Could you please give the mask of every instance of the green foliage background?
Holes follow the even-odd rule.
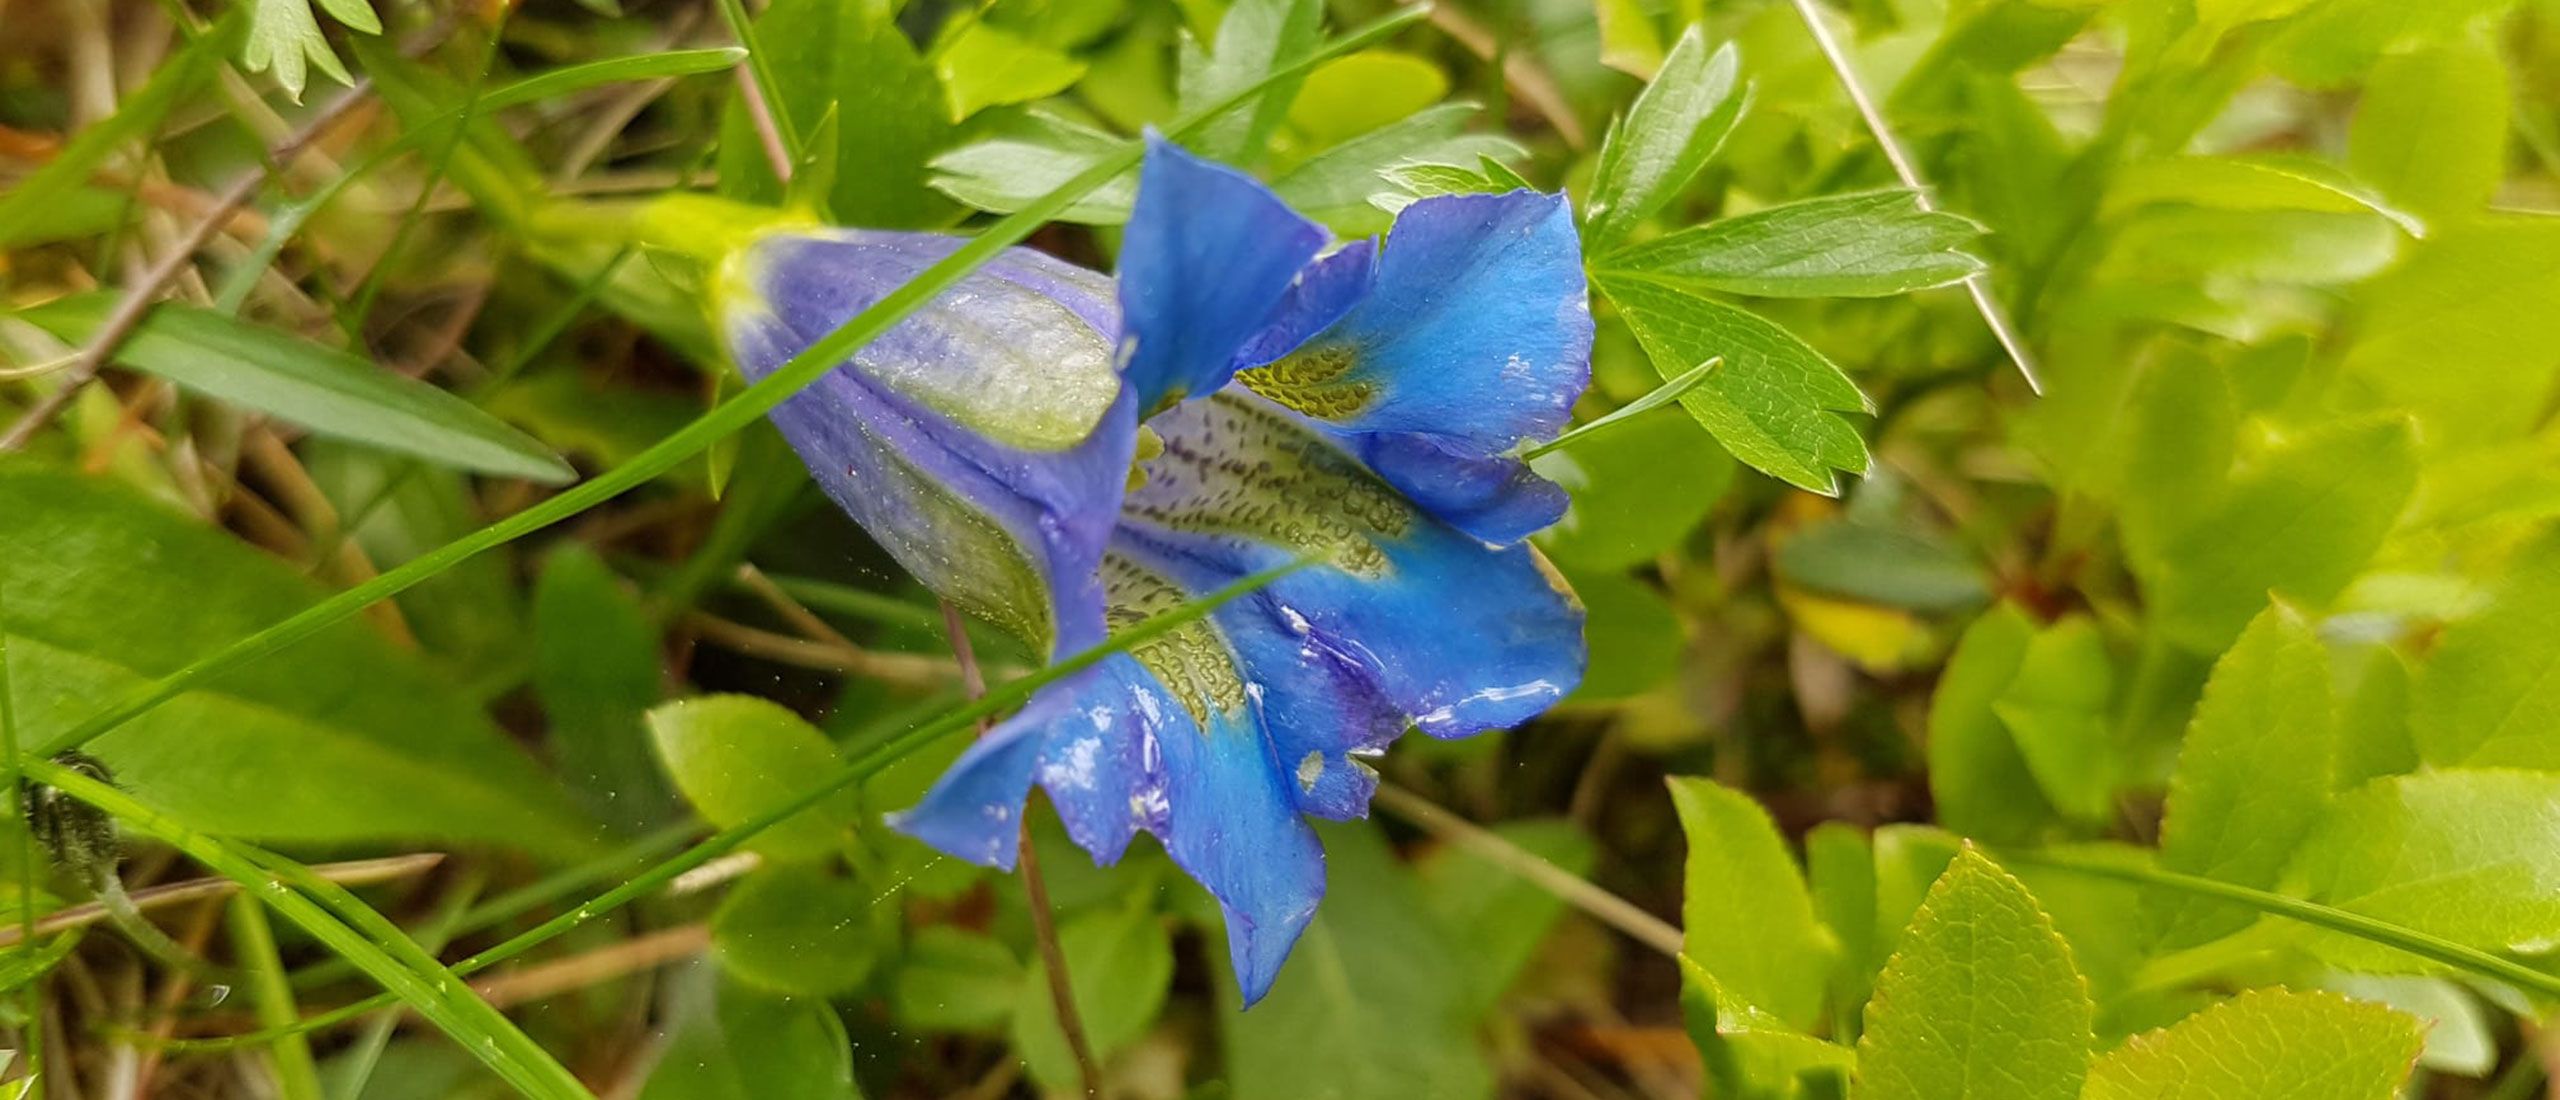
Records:
[[[2467,1098],[2545,1096],[2560,956],[2560,3],[2549,0],[1596,0],[1473,0],[1406,12],[1362,0],[806,0],[488,5],[14,1],[0,8],[0,450],[0,731],[28,813],[115,821],[127,856],[110,887],[10,818],[0,841],[0,1026],[55,1095],[485,1096],[771,1097],[1074,1094],[1081,1078],[1022,883],[941,857],[879,826],[1044,674],[990,633],[975,640],[999,691],[969,706],[934,603],[822,500],[760,417],[788,381],[743,388],[718,352],[701,264],[722,227],[639,218],[651,197],[704,190],[848,225],[958,230],[1107,268],[1134,193],[1132,137],[1149,125],[1251,171],[1343,236],[1376,233],[1417,197],[1535,185],[1574,197],[1601,324],[1585,427],[1535,459],[1574,504],[1539,544],[1589,606],[1590,678],[1564,706],[1521,731],[1394,750],[1376,819],[1324,827],[1332,892],[1267,1001],[1239,1013],[1213,904],[1150,845],[1098,869],[1036,814],[1058,955],[1105,1093],[1131,1097]],[[76,746],[108,764],[112,786],[52,755]]]

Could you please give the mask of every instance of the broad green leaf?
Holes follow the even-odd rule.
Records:
[[[445,390],[391,372],[362,358],[198,307],[166,302],[154,308],[115,353],[117,362],[236,405],[298,424],[316,433],[414,457],[440,466],[551,483],[570,481],[575,472],[541,444]],[[114,306],[107,295],[81,295],[22,311],[17,316],[72,344],[86,341]]]
[[[948,201],[927,187],[927,163],[952,142],[951,104],[930,62],[920,56],[894,20],[896,5],[885,0],[776,0],[755,21],[756,38],[779,85],[778,111],[785,111],[805,138],[832,109],[836,122],[837,158],[827,210],[841,224],[890,228],[940,228],[956,214]],[[743,104],[733,100],[721,119],[718,165],[723,193],[750,201],[777,202],[784,197]]]
[[[1328,856],[1328,895],[1265,999],[1248,1012],[1238,1012],[1236,987],[1227,966],[1212,965],[1223,1004],[1219,1022],[1228,1078],[1237,1100],[1404,1100],[1421,1095],[1441,1100],[1481,1100],[1494,1094],[1494,1074],[1478,1046],[1464,969],[1412,879],[1400,866],[1373,824],[1318,825]]]
[[[1829,968],[1838,946],[1816,920],[1802,875],[1767,812],[1748,796],[1705,779],[1670,778],[1670,791],[1687,843],[1683,902],[1684,956],[1706,969],[1725,993],[1800,1030],[1810,1028],[1819,1016]]]
[[[861,1094],[852,1074],[852,1056],[848,1036],[834,1009],[821,999],[776,997],[730,982],[715,982],[709,965],[699,965],[687,977],[690,985],[680,997],[673,1034],[639,1094],[639,1100],[767,1100],[778,1097],[812,1100],[858,1100]]]
[[[1646,80],[1654,79],[1665,59],[1665,52],[1653,20],[1641,0],[1599,0],[1593,5],[1600,36],[1602,62],[1609,67]]]
[[[2292,211],[2353,214],[2372,213],[2387,218],[2412,235],[2424,236],[2426,226],[2411,214],[2398,209],[2322,162],[2305,159],[2250,159],[2194,156],[2142,161],[2120,172],[2106,194],[2105,209],[2112,214],[2155,203],[2176,203],[2233,211]]]
[[[1433,61],[1415,54],[1387,49],[1369,49],[1328,62],[1310,72],[1286,115],[1291,127],[1318,147],[1327,147],[1425,110],[1440,102],[1448,91],[1448,79]]]
[[[1186,41],[1178,84],[1179,106],[1186,114],[1243,90],[1284,65],[1296,61],[1316,45],[1324,6],[1316,0],[1237,0],[1220,21],[1210,52],[1204,57]],[[1211,159],[1247,164],[1259,159],[1266,141],[1287,113],[1306,77],[1284,80],[1200,128],[1191,144]]]
[[[773,701],[742,695],[711,695],[661,704],[645,715],[661,765],[704,819],[722,828],[739,824],[803,792],[810,776],[827,774],[840,764],[834,746],[819,730]],[[774,860],[820,857],[838,848],[859,811],[855,792],[849,790],[799,812],[757,836],[748,846]]]
[[[2434,766],[2504,766],[2560,771],[2560,537],[2544,536],[2518,553],[2490,600],[2476,614],[2448,625],[2418,674],[2410,696],[2409,731],[2421,758]]]
[[[1982,226],[1958,215],[1922,209],[1916,191],[1888,190],[1819,198],[1781,205],[1680,230],[1612,252],[1596,262],[1601,267],[1703,290],[1768,297],[1858,297],[1885,296],[1956,283],[1986,266],[1964,249],[1982,234]]]
[[[93,742],[126,787],[189,826],[218,834],[316,843],[441,838],[512,844],[550,857],[586,853],[591,826],[455,685],[395,648],[365,623],[347,623],[180,696]],[[91,717],[100,706],[237,638],[290,616],[324,595],[295,571],[231,537],[111,483],[21,459],[0,464],[0,583],[21,742],[33,747]]]
[[[1878,948],[1879,881],[1873,844],[1860,829],[1839,821],[1825,821],[1807,832],[1804,840],[1808,886],[1818,921],[1830,931],[1840,947],[1832,972],[1830,997],[1835,1041],[1855,1042],[1857,1020],[1871,991],[1875,968],[1886,954]]]
[[[2415,413],[2431,446],[2453,449],[2511,441],[2535,429],[2559,367],[2544,350],[2560,342],[2560,312],[2546,307],[2560,296],[2560,215],[2499,214],[2448,225],[2417,246],[2403,264],[2358,290],[2363,311],[2342,371],[2377,391],[2386,403]]]
[[[2131,408],[2121,446],[2121,460],[2111,472],[2120,478],[2111,492],[2119,502],[2119,522],[2128,555],[2137,563],[2170,561],[2168,546],[2224,489],[2233,460],[2239,413],[2226,373],[2219,365],[2190,350],[2168,349],[2143,366],[2126,399]]]
[[[148,81],[122,98],[115,113],[81,130],[38,169],[13,181],[6,195],[0,195],[0,242],[16,244],[38,229],[65,217],[65,204],[81,193],[99,167],[127,144],[157,131],[176,104],[193,100],[220,69],[225,55],[239,39],[240,18],[226,15],[154,69]]]
[[[464,476],[453,471],[418,467],[414,462],[326,440],[308,440],[300,448],[301,460],[343,525],[361,515],[346,533],[375,570],[393,568],[471,530],[486,520]],[[505,557],[490,555],[463,562],[403,594],[395,601],[403,624],[423,648],[470,682],[512,682],[528,658],[524,611],[514,572]]]
[[[2273,889],[2295,849],[2327,810],[2334,787],[2335,727],[2327,654],[2305,620],[2280,604],[2261,613],[2215,665],[2184,739],[2168,791],[2161,830],[2161,865],[2168,869],[2262,889]],[[2149,895],[2163,949],[2191,947],[2245,928],[2257,918],[2253,910],[2159,891]]]
[[[1878,981],[1859,1045],[1852,1100],[2073,1100],[2079,1095],[2090,1059],[2092,1005],[2068,948],[2025,887],[1978,852],[1968,847],[1936,882]]]
[[[1034,111],[1001,120],[991,128],[977,131],[983,136],[933,159],[933,187],[971,207],[997,213],[1017,211],[1123,146],[1122,140],[1108,133]],[[1059,220],[1100,225],[1125,223],[1135,200],[1137,178],[1134,170],[1079,199],[1058,215]]]
[[[2019,747],[1993,708],[2017,676],[2037,628],[2015,604],[2003,602],[1975,621],[1959,640],[1932,697],[1927,724],[1927,756],[1930,788],[1941,822],[1959,834],[1995,843],[2034,840],[2056,821],[2056,814]]]
[[[2122,764],[2108,730],[2116,684],[2113,662],[2092,619],[2072,614],[2036,631],[2026,644],[2016,674],[1991,705],[1992,712],[2008,730],[2049,803],[2073,819],[2090,824],[2103,823],[2109,815]]]
[[[1594,280],[1620,312],[1666,381],[1720,356],[1724,364],[1680,397],[1681,404],[1738,459],[1792,484],[1829,496],[1839,492],[1836,470],[1862,475],[1870,464],[1864,441],[1841,413],[1873,411],[1867,399],[1835,364],[1787,330],[1750,312],[1670,287],[1602,272]]]
[[[1903,530],[1846,520],[1815,524],[1789,536],[1777,550],[1776,567],[1787,581],[1824,594],[1877,605],[1927,612],[1959,611],[1982,605],[1989,597],[1990,578],[1982,566],[1949,541]]]
[[[1585,611],[1584,634],[1589,653],[1585,676],[1569,698],[1581,703],[1640,696],[1675,673],[1685,638],[1680,619],[1659,590],[1622,572],[1591,572],[1568,566],[1561,569]]]
[[[1491,1009],[1527,967],[1565,909],[1558,895],[1523,878],[1518,872],[1461,846],[1447,845],[1433,849],[1414,862],[1414,872],[1430,910],[1458,955],[1470,963],[1463,971],[1471,994],[1467,1016],[1479,1015]],[[1595,859],[1595,846],[1578,825],[1560,818],[1505,821],[1492,831],[1518,848],[1576,876],[1588,876]]]
[[[674,808],[672,793],[652,758],[643,715],[662,693],[658,632],[635,599],[623,591],[602,561],[582,544],[571,543],[549,554],[534,587],[532,617],[534,640],[533,688],[548,721],[545,744],[563,777],[601,818],[635,831],[664,822]]]
[[[1678,959],[1683,976],[1681,998],[1684,1018],[1692,1037],[1709,1064],[1712,1096],[1729,1093],[1793,1095],[1799,1075],[1826,1071],[1834,1082],[1855,1063],[1855,1051],[1849,1046],[1819,1039],[1791,1026],[1724,989],[1710,971],[1685,954]]]
[[[2458,981],[2449,978],[2336,974],[2323,981],[2323,987],[2360,1001],[2378,1003],[2417,1019],[2425,1033],[2424,1048],[2417,1061],[2420,1067],[2460,1076],[2484,1078],[2497,1068],[2501,1058],[2499,1030],[2479,998]]]
[[[2255,1100],[2395,1100],[2422,1046],[2419,1021],[2387,1007],[2328,994],[2256,989],[2201,1012],[2169,1028],[2135,1037],[2092,1065],[2083,1100],[2216,1100],[2245,1097]]]
[[[2560,773],[2498,770],[2445,770],[2381,779],[2342,796],[2299,852],[2291,874],[2317,901],[2481,949],[2538,951],[2560,942]],[[2396,951],[2331,933],[2309,933],[2330,960],[2355,969],[2406,970],[2413,961]]]
[[[1084,75],[1085,65],[1059,50],[1020,36],[980,19],[957,31],[936,50],[932,62],[945,90],[953,122],[963,121],[986,107],[1033,101],[1064,91]]]
[[[1479,110],[1474,103],[1456,102],[1434,106],[1335,145],[1297,165],[1272,183],[1272,190],[1295,209],[1347,231],[1384,229],[1379,210],[1370,204],[1371,198],[1389,185],[1382,173],[1401,163],[1470,163],[1480,158],[1515,158],[1523,154],[1519,144],[1499,134],[1464,132],[1465,122]]]
[[[2514,7],[2516,0],[2430,0],[2424,3],[2409,3],[2404,0],[2329,0],[2288,23],[2271,51],[2275,69],[2289,79],[2315,86],[2331,86],[2369,68],[2381,57],[2398,47],[2455,39],[2482,17]]]
[[[1733,459],[1682,416],[1660,409],[1532,460],[1537,472],[1567,489],[1570,501],[1562,520],[1539,536],[1539,546],[1560,561],[1592,570],[1625,569],[1676,547],[1726,493],[1735,477]]]
[[[856,989],[871,975],[881,953],[884,928],[874,917],[880,893],[819,865],[788,864],[760,869],[742,880],[723,900],[711,923],[714,949],[725,973],[760,990],[789,997],[824,998]]]
[[[2505,173],[2510,101],[2505,65],[2498,52],[2484,43],[2456,38],[2435,46],[2384,57],[2367,79],[2349,137],[2347,162],[2357,176],[2397,203],[2439,223],[2470,215],[2486,206]]]
[[[1075,1003],[1094,1057],[1106,1061],[1144,1034],[1162,1010],[1175,967],[1170,937],[1164,918],[1147,907],[1126,907],[1087,914],[1067,922],[1058,931]],[[1073,1088],[1079,1072],[1059,1025],[1045,965],[1035,957],[1016,990],[1012,1042],[1030,1068],[1033,1078],[1051,1089]]]
[[[2158,560],[2143,569],[2147,598],[2159,629],[2188,648],[2208,652],[2222,649],[2266,605],[2270,591],[2309,607],[2322,606],[2360,572],[2393,527],[2412,490],[2416,474],[2412,433],[2406,421],[2395,418],[2323,426],[2281,440],[2237,471],[2228,489],[2166,542]]]
[[[891,978],[889,999],[893,1016],[901,1026],[944,1031],[991,1031],[1003,1025],[1013,1012],[1026,971],[1005,946],[993,939],[946,925],[931,925],[916,929]]]
[[[1693,24],[1679,39],[1644,92],[1639,95],[1603,144],[1585,213],[1585,248],[1595,252],[1611,247],[1635,225],[1670,201],[1715,152],[1740,118],[1746,97],[1737,81],[1738,55],[1730,43],[1709,53],[1701,26]]]
[[[2356,786],[2370,779],[2415,771],[2420,763],[2412,733],[2412,674],[2408,664],[2397,651],[2377,645],[2352,675],[2344,707],[2339,716],[2336,779],[2339,790]]]

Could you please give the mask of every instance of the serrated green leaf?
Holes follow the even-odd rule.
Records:
[[[2137,564],[2159,630],[2192,649],[2209,652],[2224,648],[2266,603],[2270,591],[2313,608],[2327,603],[2362,569],[2394,526],[2414,487],[2417,465],[2410,425],[2397,418],[2328,425],[2283,440],[2240,469],[2225,492],[2167,539],[2157,561]]]
[[[1705,290],[1768,297],[1882,297],[1956,283],[1986,266],[1964,248],[1981,235],[1982,227],[1961,216],[1922,208],[1916,191],[1890,190],[1826,197],[1785,204],[1680,230],[1615,251],[1597,261],[1599,267]]]
[[[1584,241],[1587,251],[1604,250],[1623,238],[1628,230],[1667,203],[1714,154],[1739,119],[1746,99],[1738,84],[1738,54],[1730,43],[1709,53],[1701,26],[1693,24],[1683,33],[1644,92],[1639,95],[1602,146],[1585,215]]]
[[[1873,844],[1860,829],[1842,822],[1826,820],[1808,831],[1804,839],[1808,887],[1817,918],[1832,934],[1840,948],[1832,971],[1830,999],[1835,1041],[1855,1042],[1859,1017],[1871,990],[1876,965],[1885,955],[1878,947],[1879,881]]]
[[[2169,1028],[2135,1037],[2093,1065],[2083,1100],[2216,1100],[2245,1097],[2255,1100],[2394,1100],[2420,1050],[2421,1036],[2417,1020],[2387,1007],[2328,994],[2256,989],[2205,1010]]]
[[[1747,311],[1671,287],[1602,273],[1595,274],[1595,282],[1620,312],[1665,380],[1676,378],[1710,359],[1721,358],[1724,364],[1680,397],[1681,404],[1738,459],[1792,484],[1830,496],[1838,493],[1837,470],[1863,475],[1870,462],[1860,433],[1839,413],[1871,411],[1871,406],[1849,377],[1821,353],[1781,327]]]
[[[709,695],[662,704],[645,715],[661,765],[704,819],[723,829],[755,816],[798,795],[811,775],[825,774],[838,766],[837,752],[825,735],[792,712],[769,700],[741,695]],[[759,835],[748,846],[773,860],[819,857],[838,848],[860,811],[855,792],[849,790],[794,815]]]
[[[2410,696],[2409,732],[2423,761],[2438,766],[2505,766],[2560,771],[2560,621],[2560,537],[2546,536],[2525,547],[2510,563],[2508,573],[2479,612],[2450,624],[2418,673]]]
[[[2090,1058],[2092,1005],[2068,948],[2023,884],[1968,847],[1936,882],[1878,981],[1858,1050],[1858,1069],[1849,1095],[1855,1100],[2072,1100],[2079,1096]]]
[[[1815,918],[1803,877],[1767,812],[1746,795],[1703,779],[1670,778],[1671,797],[1687,841],[1683,901],[1684,956],[1708,970],[1724,992],[1800,1031],[1811,1027],[1819,1016],[1829,966],[1838,946]]]
[[[2272,890],[2296,848],[2328,809],[2334,786],[2335,726],[2327,656],[2301,615],[2279,604],[2260,614],[2215,665],[2182,745],[2164,809],[2160,862],[2166,869]],[[2162,948],[2190,947],[2244,928],[2257,918],[2252,910],[2159,891],[2149,896]]]
[[[1146,1032],[1162,1009],[1175,967],[1166,919],[1144,907],[1122,909],[1091,913],[1065,923],[1058,932],[1075,1003],[1094,1057],[1105,1062]],[[1012,1038],[1036,1080],[1053,1089],[1073,1088],[1079,1072],[1059,1025],[1045,965],[1036,958],[1024,974],[1016,993]]]
[[[873,918],[878,897],[858,883],[815,864],[788,864],[762,868],[744,879],[725,896],[711,923],[714,949],[725,973],[760,990],[789,997],[824,998],[858,988],[871,974],[883,949],[884,929]]]
[[[2036,632],[2034,623],[2016,605],[2002,602],[1975,621],[1962,635],[1938,683],[1929,709],[1927,754],[1930,789],[1942,823],[1962,835],[1996,843],[2032,840],[2056,821],[2056,814],[2008,728],[1991,708],[2015,679]]]
[[[583,854],[593,829],[460,690],[364,625],[351,623],[175,699],[93,743],[128,788],[189,826],[222,835],[325,843],[442,837],[512,844],[550,857]],[[21,459],[0,466],[0,580],[21,744],[42,744],[111,698],[317,601],[323,592],[280,562],[117,484]]]
[[[305,88],[308,68],[314,66],[343,85],[353,82],[343,63],[335,54],[305,0],[254,0],[247,36],[241,52],[241,67],[250,72],[272,71],[277,82],[290,99],[298,103]]]
[[[1478,1100],[1494,1095],[1494,1073],[1478,1046],[1462,960],[1454,954],[1412,879],[1400,866],[1373,824],[1318,824],[1327,855],[1328,895],[1264,1000],[1248,1012],[1240,1011],[1233,977],[1224,965],[1213,967],[1223,1004],[1219,1022],[1227,1072],[1237,1100],[1407,1100],[1418,1095],[1448,1100]]]
[[[1827,1071],[1834,1081],[1855,1062],[1854,1049],[1806,1034],[1722,988],[1713,974],[1685,954],[1678,959],[1683,975],[1681,998],[1684,1018],[1693,1039],[1709,1063],[1714,1096],[1725,1093],[1793,1095],[1800,1074]]]
[[[2560,773],[2495,770],[2445,770],[2381,779],[2341,796],[2297,855],[2291,875],[2317,901],[2477,948],[2493,950],[2541,950],[2560,940]],[[2324,932],[2309,934],[2324,957],[2349,968],[2405,971],[2415,964],[2408,956],[2365,941]]]
[[[440,466],[551,483],[570,481],[576,473],[541,444],[462,399],[432,385],[391,372],[361,358],[199,307],[165,302],[153,309],[118,349],[115,361],[205,394],[306,427],[316,433],[419,458]],[[75,345],[88,339],[114,306],[111,297],[95,294],[70,297],[19,312],[17,316]]]
[[[2472,214],[2487,205],[2505,173],[2511,96],[2503,58],[2486,43],[2458,39],[2385,57],[2368,76],[2349,136],[2347,163],[2357,176],[2397,203],[2437,222]]]

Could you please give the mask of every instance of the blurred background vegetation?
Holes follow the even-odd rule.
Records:
[[[2006,852],[2084,979],[2098,1052],[2256,987],[2335,991],[2428,1022],[2411,1079],[2305,1086],[2302,1097],[2537,1097],[2560,1049],[2519,984],[2090,873],[2093,863],[2193,875],[2318,902],[2560,974],[2560,389],[2560,3],[2553,0],[1597,0],[1456,0],[1382,42],[1282,82],[1221,152],[1345,236],[1377,232],[1414,195],[1527,183],[1589,196],[1608,140],[1659,145],[1730,126],[1705,166],[1591,236],[1600,332],[1586,421],[1718,354],[1728,363],[1688,399],[1539,460],[1574,491],[1573,513],[1539,542],[1589,606],[1590,678],[1562,708],[1513,733],[1396,747],[1374,820],[1325,828],[1332,893],[1268,1002],[1240,1015],[1210,901],[1150,845],[1098,870],[1041,814],[1035,830],[1081,1024],[1112,1096],[1901,1096],[1839,1068],[1885,1007],[1868,999],[1958,836]],[[628,460],[740,387],[715,348],[697,271],[617,233],[613,202],[691,188],[817,210],[841,224],[966,230],[1021,207],[1113,149],[1389,8],[1369,0],[895,0],[399,2],[0,0],[0,622],[11,742],[37,761],[139,685]],[[6,1021],[52,1096],[504,1096],[475,1027],[384,1012],[226,1043],[369,996],[376,963],[224,893],[205,851],[256,842],[319,867],[448,962],[501,942],[963,701],[934,603],[816,493],[762,423],[568,521],[451,567],[311,639],[204,682],[86,742],[133,803],[89,811],[45,781],[7,844]],[[964,730],[474,981],[480,996],[601,1096],[1016,1096],[1078,1089],[1021,886],[880,829],[961,749]],[[1646,266],[1647,245],[1755,214],[1756,268]],[[1098,190],[1030,243],[1107,269],[1126,182]],[[1901,193],[1802,207],[1906,184],[1847,88],[1869,97],[1945,219]],[[102,811],[122,821],[126,860],[76,857]],[[1681,302],[1726,327],[1645,326],[1650,293]],[[989,634],[977,649],[999,681],[1031,661]],[[2260,1053],[2326,1031],[2309,1015],[2259,1037]],[[1941,1085],[1935,1096],[2050,1095]]]

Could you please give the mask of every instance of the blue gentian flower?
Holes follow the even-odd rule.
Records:
[[[1587,381],[1592,332],[1575,228],[1563,197],[1530,192],[1426,198],[1405,208],[1386,237],[1326,250],[1328,236],[1252,179],[1151,137],[1115,281],[1026,249],[1009,250],[772,414],[827,492],[927,586],[1058,657],[1243,576],[1311,555],[1319,560],[1177,632],[1047,687],[970,749],[896,827],[954,856],[1010,869],[1028,787],[1043,786],[1075,841],[1107,864],[1143,829],[1222,904],[1235,972],[1248,1005],[1266,991],[1324,891],[1323,852],[1307,819],[1364,817],[1377,777],[1364,763],[1409,726],[1446,738],[1520,724],[1577,686],[1585,659],[1578,602],[1524,539],[1561,517],[1565,496],[1511,453],[1560,430]],[[742,369],[759,378],[960,244],[935,234],[836,230],[767,233],[728,265],[727,337]]]

